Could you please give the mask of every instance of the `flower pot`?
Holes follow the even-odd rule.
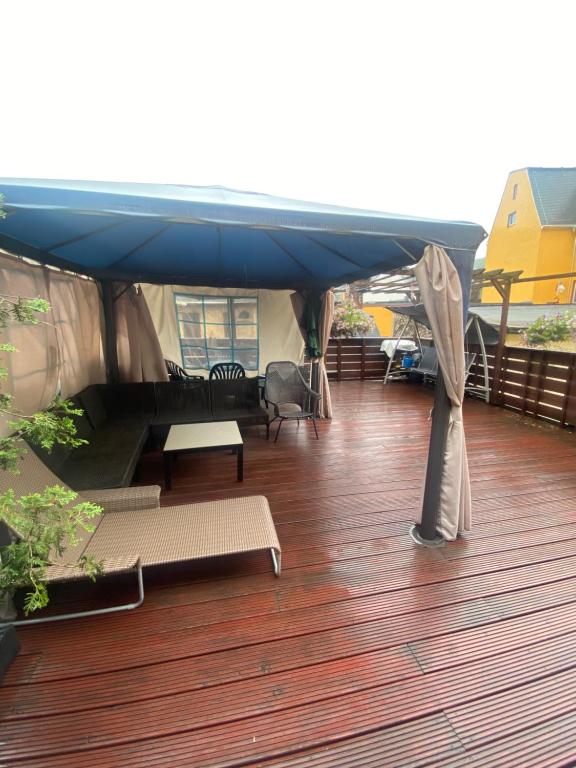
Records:
[[[10,622],[15,620],[17,616],[17,611],[14,604],[12,594],[7,591],[0,593],[0,624]]]

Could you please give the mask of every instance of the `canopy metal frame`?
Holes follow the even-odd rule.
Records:
[[[118,362],[115,342],[114,283],[150,283],[322,291],[341,284],[367,278],[390,269],[417,263],[426,245],[437,245],[445,250],[457,268],[463,291],[466,317],[474,254],[487,233],[476,223],[424,219],[290,200],[221,188],[24,179],[0,179],[7,217],[0,221],[0,245],[10,252],[55,267],[94,277],[101,283],[106,333],[105,344],[109,377],[118,377]],[[428,464],[421,531],[424,538],[434,538],[440,497],[443,454],[436,444],[445,440],[449,416],[449,403],[439,371]]]

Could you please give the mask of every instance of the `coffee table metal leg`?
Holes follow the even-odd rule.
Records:
[[[172,487],[172,462],[173,456],[171,453],[165,452],[164,455],[164,464],[165,486],[165,490],[169,491]]]
[[[239,446],[237,449],[237,478],[238,482],[243,481],[243,446]]]

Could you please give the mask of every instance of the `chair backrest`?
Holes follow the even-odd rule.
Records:
[[[309,405],[309,393],[305,382],[297,365],[290,361],[278,361],[267,364],[264,398],[267,402],[275,404],[284,403],[297,404],[305,410]]]
[[[183,368],[173,361],[166,359],[164,360],[169,377],[171,381],[181,381],[186,379],[187,375]]]
[[[422,346],[422,355],[417,365],[413,370],[419,373],[433,376],[437,376],[438,366],[438,361],[436,348],[432,346]]]
[[[226,362],[215,364],[211,369],[209,375],[209,379],[221,379],[228,380],[245,378],[245,371],[242,365],[235,362]]]

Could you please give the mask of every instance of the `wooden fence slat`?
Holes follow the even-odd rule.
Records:
[[[576,353],[505,346],[495,390],[501,393],[501,403],[494,404],[537,418],[543,418],[566,427],[576,426]],[[384,337],[331,339],[326,354],[326,365],[330,380],[376,380],[384,377],[388,357],[379,350]],[[485,382],[482,361],[478,357],[471,369],[471,381],[476,384]],[[488,347],[487,360],[490,388],[493,384],[495,367],[495,353]],[[470,345],[467,351],[480,353],[479,345]]]

